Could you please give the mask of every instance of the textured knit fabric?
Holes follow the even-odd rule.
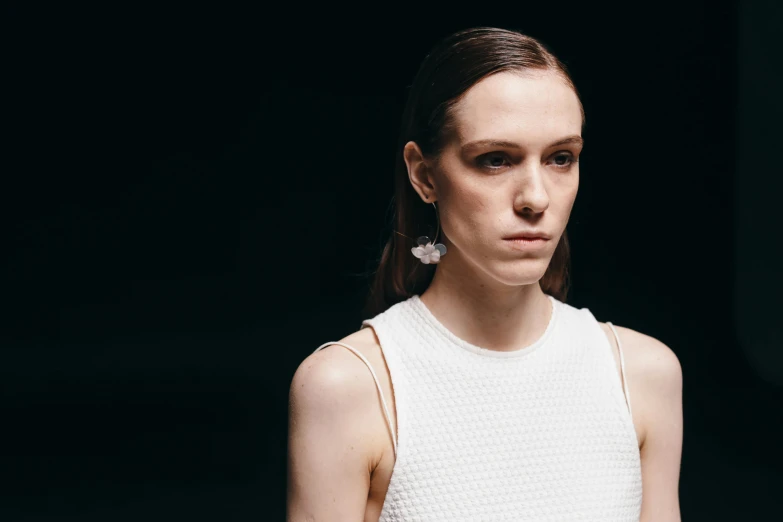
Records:
[[[361,323],[375,330],[388,366],[396,401],[397,427],[395,441],[396,460],[379,521],[556,521],[637,522],[640,516],[642,485],[638,443],[621,376],[617,371],[611,344],[588,308],[578,309],[549,296],[553,311],[545,333],[531,345],[508,353],[480,348],[457,337],[436,318],[416,295]],[[390,427],[386,400],[381,399]]]

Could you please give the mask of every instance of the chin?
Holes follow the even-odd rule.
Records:
[[[546,272],[549,262],[548,258],[539,260],[525,260],[524,262],[508,263],[496,270],[491,271],[497,280],[509,286],[520,286],[534,284],[540,281]]]

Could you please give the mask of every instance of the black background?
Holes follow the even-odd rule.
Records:
[[[579,192],[569,226],[573,255],[572,305],[589,307],[597,317],[656,337],[676,351],[684,370],[685,432],[680,497],[684,520],[756,520],[781,507],[783,392],[755,375],[738,343],[731,280],[735,265],[733,186],[737,172],[738,3],[722,1],[595,7],[588,2],[424,7],[407,4],[346,7],[293,5],[239,10],[211,7],[71,7],[31,12],[9,9],[10,35],[5,71],[7,128],[3,172],[2,371],[2,479],[0,517],[4,520],[280,520],[284,519],[287,398],[289,382],[300,361],[323,342],[341,338],[358,328],[368,278],[387,236],[395,144],[407,88],[430,45],[455,30],[482,24],[517,29],[542,40],[569,68],[582,97],[587,119]]]

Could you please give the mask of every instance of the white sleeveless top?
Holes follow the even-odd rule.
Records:
[[[392,426],[388,408],[375,372],[365,357],[345,343],[328,342],[315,351],[336,343],[354,352],[367,364],[375,380],[394,445],[396,459],[380,518],[381,522],[404,521],[563,521],[639,522],[642,497],[642,482],[639,450],[625,383],[624,361],[620,350],[622,377],[618,374],[609,340],[588,308],[577,309],[550,296],[553,310],[545,333],[532,345],[510,352],[483,349],[457,337],[436,319],[416,294],[361,324],[375,330],[390,373],[396,403],[398,430]],[[609,323],[619,344],[616,329]]]

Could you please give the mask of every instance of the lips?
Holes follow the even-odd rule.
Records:
[[[546,234],[541,232],[532,231],[530,232],[522,232],[511,235],[503,238],[508,240],[517,239],[525,239],[529,240],[538,239],[546,240],[550,239],[550,236]]]

